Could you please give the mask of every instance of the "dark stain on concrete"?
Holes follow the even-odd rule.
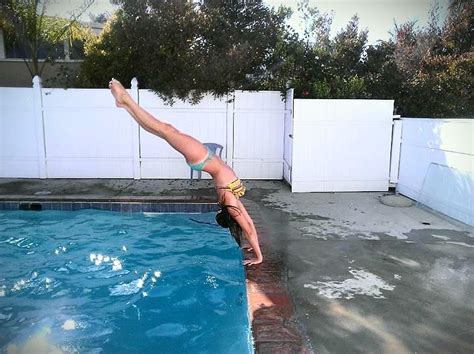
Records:
[[[408,240],[416,241],[421,242],[437,242],[446,241],[463,242],[467,244],[474,244],[474,239],[469,231],[461,231],[449,229],[437,229],[426,228],[422,229],[414,229],[409,232],[404,234],[408,237]]]
[[[319,215],[311,214],[303,214],[305,215],[294,213],[290,213],[292,222],[293,221],[297,221],[312,220],[322,221],[320,220],[332,220],[328,217],[324,217]]]
[[[247,192],[245,197],[256,202],[260,202],[267,197],[274,193],[278,192],[278,189],[254,188],[248,188],[248,192]]]
[[[0,194],[7,194],[12,193],[12,194],[17,191],[21,191],[27,189],[29,189],[36,184],[34,181],[28,180],[13,180],[0,184]]]
[[[398,241],[398,239],[383,232],[373,232],[369,234],[372,235],[376,237],[380,240],[389,241]]]

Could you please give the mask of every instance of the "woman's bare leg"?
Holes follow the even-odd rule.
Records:
[[[124,88],[119,81],[112,79],[109,86],[118,106],[126,109],[142,128],[151,133],[156,135],[165,140],[176,150],[182,154],[188,163],[197,163],[206,157],[207,149],[203,144],[196,139],[186,134],[182,133],[170,124],[161,121],[157,119],[138,105],[131,97]]]

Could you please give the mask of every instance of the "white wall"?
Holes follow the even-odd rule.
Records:
[[[402,142],[398,184],[397,191],[451,217],[471,225],[474,223],[474,120],[468,119],[451,119],[447,120],[435,119],[423,119],[403,118],[402,123]]]
[[[292,181],[292,191],[297,192],[356,191],[388,191],[393,107],[393,100],[311,100],[295,99],[294,103]]]

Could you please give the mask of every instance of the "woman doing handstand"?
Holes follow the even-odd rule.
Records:
[[[254,258],[244,261],[244,265],[250,265],[262,263],[263,257],[260,248],[256,229],[252,220],[239,198],[245,193],[245,188],[232,169],[221,160],[218,156],[214,155],[204,145],[194,138],[179,131],[171,125],[157,119],[138,105],[131,97],[118,80],[112,79],[109,83],[109,87],[116,101],[117,107],[125,108],[128,112],[138,123],[145,130],[165,140],[176,150],[184,156],[188,164],[192,169],[204,171],[210,174],[213,180],[218,196],[219,203],[226,208],[229,214],[241,228],[252,249],[255,254]]]

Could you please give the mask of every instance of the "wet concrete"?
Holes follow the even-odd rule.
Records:
[[[474,353],[474,232],[472,228],[426,209],[418,207],[393,207],[381,204],[380,198],[386,193],[310,193],[292,194],[284,183],[277,181],[247,181],[248,192],[243,199],[255,221],[264,242],[264,254],[269,263],[276,261],[282,267],[278,277],[283,279],[292,299],[298,323],[307,335],[314,353]],[[107,200],[117,198],[144,198],[148,200],[162,200],[185,198],[211,200],[215,197],[209,180],[196,181],[192,187],[188,181],[138,180],[20,180],[0,179],[0,200],[22,199],[89,198]],[[263,338],[257,349],[261,352],[296,352],[300,350],[291,340],[276,349],[269,338]],[[34,196],[41,191],[52,192],[45,196]],[[272,292],[279,291],[268,287],[262,291]]]
[[[285,264],[288,274],[287,283],[295,305],[298,318],[305,328],[316,353],[474,353],[474,236],[472,228],[422,208],[412,207],[395,208],[381,204],[380,199],[385,193],[316,193],[292,194],[283,186],[281,190],[268,192],[263,189],[249,193],[250,198],[260,201],[265,220],[273,232],[271,250]]]

